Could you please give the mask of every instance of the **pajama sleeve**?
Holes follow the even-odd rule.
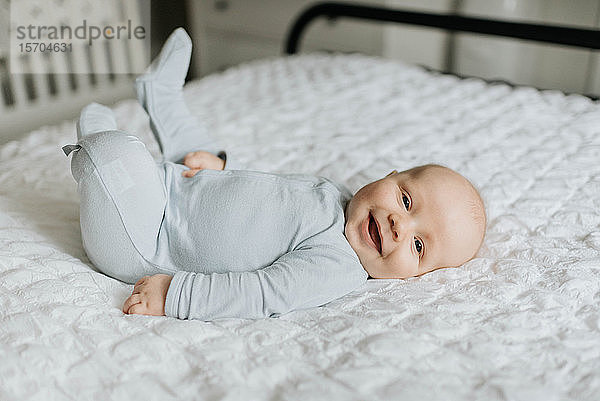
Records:
[[[354,255],[350,255],[331,246],[312,246],[291,251],[283,255],[271,265],[254,271],[203,274],[184,271],[177,272],[173,278],[169,287],[165,304],[165,315],[182,319],[197,319],[207,321],[222,318],[243,318],[252,319],[268,317],[295,310],[319,306],[338,298],[354,290],[365,282],[368,276]]]
[[[231,159],[231,157],[228,158],[227,154],[225,151],[221,151],[216,155],[220,158],[225,161],[224,170],[244,170],[245,168],[241,163],[237,163],[236,161]]]

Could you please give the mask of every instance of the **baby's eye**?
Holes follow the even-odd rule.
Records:
[[[421,255],[423,247],[422,243],[419,239],[415,238],[415,245],[417,252]]]
[[[406,209],[407,210],[408,210],[410,206],[410,202],[408,197],[404,194],[402,194],[402,200],[404,205]]]

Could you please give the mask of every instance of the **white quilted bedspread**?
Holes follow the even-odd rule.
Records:
[[[311,173],[341,181],[354,191],[391,171],[431,162],[444,164],[468,176],[482,191],[489,217],[488,235],[477,258],[456,269],[444,269],[409,280],[371,280],[362,288],[323,307],[293,312],[277,318],[258,320],[183,321],[170,318],[122,314],[121,306],[133,288],[97,272],[86,257],[81,244],[76,187],[61,146],[75,140],[74,122],[43,128],[0,148],[0,400],[94,399],[161,400],[169,399],[246,400],[585,400],[600,400],[600,105],[580,96],[495,85],[433,74],[398,62],[364,56],[312,54],[252,62],[188,85],[186,94],[192,110],[203,118],[232,155],[256,170]],[[134,100],[114,106],[121,128],[140,136],[154,155],[159,154],[144,113]]]

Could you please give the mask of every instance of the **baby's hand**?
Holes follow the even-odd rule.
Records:
[[[125,302],[123,308],[123,312],[127,314],[140,314],[147,315],[164,316],[165,301],[170,284],[173,277],[165,274],[157,274],[150,276],[145,276],[136,282],[131,296]]]
[[[225,162],[220,158],[209,152],[201,151],[197,151],[188,153],[184,158],[183,164],[191,169],[187,170],[181,173],[185,177],[192,177],[199,171],[203,169],[222,170],[224,169]]]

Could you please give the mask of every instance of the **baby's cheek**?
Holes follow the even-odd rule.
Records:
[[[409,257],[410,255],[401,254],[397,254],[392,257],[385,259],[385,269],[388,274],[390,278],[404,278],[413,277],[419,274],[418,263],[413,260],[413,258]]]

